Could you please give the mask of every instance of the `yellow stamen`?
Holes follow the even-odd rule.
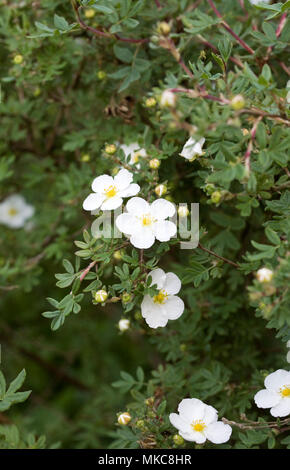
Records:
[[[138,163],[140,154],[140,152],[135,152],[132,157],[132,163],[134,164]]]
[[[112,185],[110,186],[106,189],[104,191],[106,195],[107,198],[111,198],[115,196],[117,194],[117,190],[116,186]]]
[[[284,387],[280,389],[280,393],[282,396],[283,397],[290,397],[290,385],[288,386],[284,386]]]
[[[149,214],[144,214],[141,219],[143,227],[144,226],[150,226],[153,222],[154,221],[151,215]]]
[[[154,303],[164,304],[168,297],[168,295],[165,290],[160,290],[158,294],[153,297],[153,299]]]
[[[8,211],[8,214],[11,216],[15,216],[18,212],[18,210],[14,208],[10,208]]]
[[[203,431],[206,427],[205,423],[200,420],[195,420],[197,421],[193,421],[191,425],[192,429],[197,432],[203,432]]]

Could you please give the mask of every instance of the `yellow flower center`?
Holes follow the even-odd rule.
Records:
[[[282,397],[290,397],[290,384],[289,386],[287,385],[280,389],[280,393]]]
[[[115,196],[117,194],[117,190],[116,186],[112,185],[110,186],[106,189],[104,191],[106,195],[107,198],[111,198]]]
[[[13,216],[12,217],[16,215],[17,215],[18,211],[18,210],[14,208],[10,208],[8,211],[9,216]]]
[[[131,160],[133,164],[136,164],[139,160],[140,152],[135,152],[133,155]]]
[[[158,294],[153,297],[154,304],[155,303],[163,304],[167,299],[168,297],[168,295],[165,290],[160,290]]]
[[[145,214],[141,217],[142,225],[145,226],[150,226],[154,221],[151,215],[149,214]]]
[[[206,427],[205,423],[200,420],[195,420],[197,421],[193,421],[191,425],[192,429],[197,432],[203,432],[203,431]]]

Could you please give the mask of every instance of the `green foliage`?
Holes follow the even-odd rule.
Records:
[[[32,395],[24,405],[10,409],[11,405],[25,401],[31,392],[19,392],[25,378],[24,369],[8,387],[0,371],[0,448],[176,448],[173,438],[177,431],[167,419],[184,397],[196,397],[217,408],[219,415],[234,423],[232,438],[221,448],[290,448],[289,420],[272,419],[269,410],[258,409],[252,399],[267,375],[277,369],[288,369],[286,341],[290,340],[289,243],[290,228],[289,135],[289,68],[286,62],[290,28],[287,17],[290,1],[255,5],[250,2],[214,1],[224,20],[217,16],[208,2],[198,2],[194,9],[190,0],[147,1],[143,0],[84,0],[68,2],[44,0],[32,8],[32,0],[1,3],[1,52],[0,204],[10,195],[21,194],[36,211],[20,229],[1,224],[0,260],[1,321],[0,332],[3,371],[9,376],[26,367]],[[91,223],[100,222],[105,213],[90,214],[81,208],[94,178],[103,174],[115,175],[121,167],[131,170],[142,191],[137,195],[151,202],[157,199],[156,185],[167,185],[166,198],[177,204],[199,202],[200,243],[194,250],[180,250],[181,234],[167,242],[157,242],[144,252],[132,246],[127,237],[112,238],[111,233],[91,233]],[[163,328],[149,329],[140,311],[144,295],[154,296],[159,292],[147,275],[155,266],[177,274],[183,283],[179,294],[186,306],[183,315]],[[190,162],[179,155],[190,135],[197,140],[205,138],[203,153]],[[148,154],[133,166],[119,145],[137,143]],[[162,106],[162,93],[173,88],[176,101],[173,106]],[[259,282],[256,271],[264,267],[273,270],[271,282]],[[133,418],[127,426],[117,425],[117,413],[128,410]],[[117,327],[119,319],[130,319],[130,329],[121,333]],[[109,297],[102,303],[95,299],[98,290],[105,290]],[[201,447],[190,441],[181,445],[187,449]],[[149,164],[153,158],[161,164],[157,170]],[[116,152],[106,152],[106,146],[115,144]],[[216,447],[207,441],[205,448]]]

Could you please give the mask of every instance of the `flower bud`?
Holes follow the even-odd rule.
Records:
[[[160,99],[160,103],[161,107],[175,107],[176,103],[176,95],[172,92],[169,90],[164,90],[162,94]]]
[[[186,344],[182,343],[179,347],[181,352],[185,352],[187,348]]]
[[[14,56],[13,60],[14,64],[16,64],[17,65],[22,63],[23,61],[23,56],[19,54],[18,54]]]
[[[113,255],[114,259],[116,259],[118,261],[122,259],[122,252],[120,250],[116,250],[118,251],[115,251]]]
[[[138,420],[136,423],[136,427],[142,431],[145,431],[147,429],[145,423],[146,422],[142,419]]]
[[[157,169],[159,168],[161,163],[160,162],[157,158],[153,158],[155,159],[152,159],[149,161],[149,165],[151,169]]]
[[[243,109],[245,106],[245,100],[243,96],[239,94],[233,97],[230,103],[232,108],[237,111]]]
[[[131,301],[132,299],[132,295],[126,292],[125,291],[122,295],[122,301],[125,303],[127,303]]]
[[[118,327],[121,332],[123,332],[129,329],[130,327],[130,320],[124,318],[120,320],[118,324]]]
[[[157,32],[162,35],[165,36],[166,36],[170,33],[171,29],[171,28],[170,24],[164,21],[160,21],[162,22],[158,22],[157,27]]]
[[[180,446],[184,444],[184,440],[183,437],[178,434],[175,434],[173,437],[173,441],[175,445]]]
[[[110,155],[112,155],[116,153],[117,149],[116,145],[114,144],[107,144],[105,147],[105,152]]]
[[[145,405],[151,407],[154,405],[154,401],[155,401],[154,397],[150,397],[145,400]]]
[[[99,303],[101,303],[106,301],[108,297],[108,293],[104,290],[98,290],[95,294],[95,301]]]
[[[185,206],[180,206],[178,209],[178,213],[179,217],[184,218],[182,217],[187,217],[189,215],[189,211],[187,207]]]
[[[34,98],[35,97],[37,97],[41,94],[41,90],[40,87],[36,87],[33,93]]]
[[[167,190],[167,186],[163,184],[159,184],[161,185],[156,186],[155,190],[154,190],[157,196],[161,197],[162,196],[166,194]]]
[[[145,104],[146,107],[149,108],[156,106],[156,99],[154,97],[150,97],[146,99]]]
[[[214,191],[211,195],[211,199],[213,203],[218,204],[220,201],[221,200],[221,196],[222,196],[220,191]]]
[[[84,162],[89,162],[90,160],[90,155],[88,154],[83,154],[81,157],[81,161]]]
[[[128,425],[128,424],[131,420],[132,419],[131,415],[127,412],[123,412],[125,413],[121,413],[118,417],[118,423],[121,425]]]
[[[97,73],[97,77],[99,80],[103,80],[105,79],[107,75],[105,71],[101,70],[100,69]]]
[[[269,282],[272,280],[273,276],[273,271],[267,268],[262,268],[258,270],[256,274],[257,280],[262,283],[265,282]]]
[[[87,9],[85,12],[85,17],[88,19],[93,18],[95,16],[96,12],[96,10],[92,9]]]

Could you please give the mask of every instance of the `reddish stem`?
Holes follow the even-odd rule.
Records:
[[[253,143],[256,135],[257,127],[259,123],[262,119],[262,116],[259,116],[259,117],[255,122],[251,130],[250,135],[250,139],[246,152],[244,156],[245,160],[245,167],[246,173],[249,177],[250,171],[250,160],[251,154],[253,147]]]
[[[83,278],[84,279],[91,269],[91,268],[95,266],[96,262],[97,261],[94,261],[90,263],[87,267],[88,268],[85,268],[79,278],[82,283]]]
[[[255,52],[251,47],[247,45],[245,41],[238,36],[230,27],[227,22],[223,20],[222,16],[215,6],[212,0],[208,0],[208,2],[218,18],[220,18],[222,21],[221,25],[236,39],[245,50],[251,54],[255,54]]]

